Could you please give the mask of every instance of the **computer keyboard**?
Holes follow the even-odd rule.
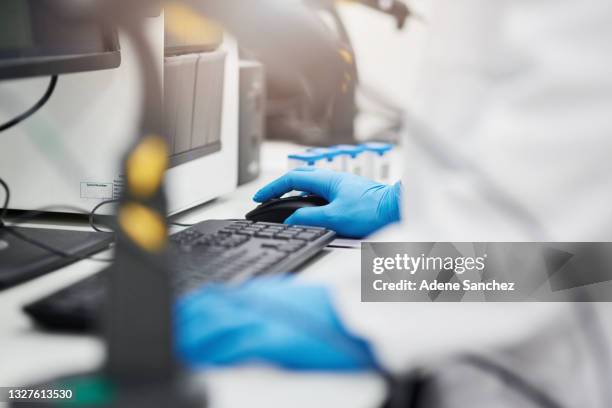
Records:
[[[178,296],[201,287],[207,283],[238,282],[262,275],[295,272],[298,267],[313,257],[335,238],[335,232],[320,228],[246,221],[209,220],[198,224],[171,236],[171,260],[174,288]],[[41,326],[52,329],[75,330],[91,330],[97,327],[105,296],[103,271],[49,296],[26,306],[24,310]]]

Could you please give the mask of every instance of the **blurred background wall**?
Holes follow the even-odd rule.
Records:
[[[417,16],[409,19],[406,26],[403,30],[398,30],[393,19],[390,17],[349,1],[341,3],[340,10],[352,40],[356,53],[362,84],[383,94],[395,104],[401,107],[411,107],[415,101],[413,95],[416,73],[419,66],[419,61],[424,46],[427,42],[428,31],[427,24],[427,14],[431,0],[412,0],[407,3]],[[361,117],[358,123],[358,130],[362,132],[374,125],[371,119]]]

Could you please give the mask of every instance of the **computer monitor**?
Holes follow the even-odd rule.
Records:
[[[68,24],[65,17],[43,0],[1,0],[0,5],[0,79],[9,79],[46,75],[52,75],[115,68],[121,64],[120,48],[117,34],[115,30],[97,23],[72,21]]]
[[[60,76],[54,94],[40,111],[23,123],[4,132],[0,138],[0,174],[11,187],[12,193],[10,206],[11,210],[36,210],[43,208],[59,212],[77,212],[69,208],[79,208],[88,212],[102,202],[118,198],[124,181],[120,161],[131,140],[140,108],[140,67],[134,45],[120,29],[118,37],[113,29],[92,25],[79,28],[91,41],[85,44],[80,40],[55,41],[55,47],[43,47],[33,31],[40,31],[36,16],[44,13],[37,9],[60,0],[29,0],[29,9],[14,3],[25,0],[0,0],[0,35],[18,32],[20,40],[14,33],[11,41],[4,39],[0,42],[0,69],[20,63],[26,66],[25,59],[16,57],[15,49],[28,50],[28,67],[13,70],[12,78],[32,76],[32,70],[45,55],[54,55],[53,59],[74,56],[108,55],[107,50],[121,51],[120,67],[109,69],[118,63],[101,58],[86,67],[95,71]],[[169,213],[175,214],[214,199],[236,189],[238,176],[238,119],[239,89],[238,46],[230,36],[215,36],[212,41],[178,42],[164,36],[164,16],[146,19],[146,35],[155,57],[155,66],[165,81],[165,135],[170,143],[170,165],[166,176]],[[45,91],[47,81],[39,79],[9,80],[5,69],[0,76],[0,122],[10,120],[33,105]],[[29,35],[23,34],[22,23],[5,26],[4,22],[15,20],[17,15],[31,27]],[[42,64],[36,75],[49,75],[59,72],[48,65]],[[96,212],[101,215],[114,214],[113,205],[105,205]],[[77,68],[65,63],[59,67],[66,73]],[[44,19],[48,32],[58,20]],[[28,157],[28,167],[21,166],[21,157]],[[51,175],[42,179],[41,174]]]
[[[121,61],[118,38],[115,30],[92,22],[76,22],[66,23],[61,15],[43,0],[1,0],[0,5],[0,80],[5,80],[107,69],[119,67]],[[99,251],[108,246],[112,240],[110,236],[99,234],[71,231],[55,231],[43,229],[11,227],[9,234],[2,224],[0,230],[0,260],[0,289],[31,279]],[[0,177],[6,177],[6,168],[1,168]],[[18,172],[23,168],[16,166],[13,171]],[[22,125],[15,121],[16,128]],[[3,141],[8,145],[12,141]]]

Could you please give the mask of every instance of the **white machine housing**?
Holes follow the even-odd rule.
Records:
[[[22,124],[0,135],[0,175],[11,187],[10,209],[76,212],[75,207],[86,212],[102,201],[117,198],[121,185],[120,162],[127,148],[135,139],[140,111],[141,86],[138,62],[134,49],[125,36],[120,36],[122,63],[118,69],[60,76],[55,93],[46,106]],[[199,60],[219,61],[219,55],[225,56],[220,124],[209,126],[208,135],[217,131],[219,142],[213,151],[194,158],[184,158],[167,170],[166,185],[170,214],[178,213],[218,197],[236,188],[238,175],[239,69],[237,44],[227,35],[217,55],[203,55]],[[0,82],[0,124],[26,110],[44,94],[49,78],[37,78],[24,80]],[[164,26],[163,17],[150,20],[148,34],[156,53],[157,67],[160,71],[164,65]],[[197,130],[201,126],[208,126],[198,110],[211,108],[197,106],[192,115],[185,115],[183,109],[177,113],[177,126],[190,126]],[[100,208],[100,214],[112,213],[112,206]]]

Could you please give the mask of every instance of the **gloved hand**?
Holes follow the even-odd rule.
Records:
[[[349,238],[362,238],[389,224],[400,220],[401,183],[390,185],[380,184],[359,176],[328,170],[308,168],[300,168],[292,171],[264,187],[253,197],[256,202],[264,202],[274,198],[278,198],[287,193],[294,190],[315,194],[324,198],[331,203],[326,206],[300,209],[285,221],[286,224],[317,226],[326,228],[336,231],[339,235]]]
[[[327,292],[324,287],[300,285],[287,278],[257,279],[238,287],[210,286],[186,296],[178,302],[176,309],[176,327],[178,352],[186,364],[197,367],[233,365],[246,362],[263,361],[291,369],[358,370],[372,369],[376,364],[367,343],[347,332],[336,315]]]

